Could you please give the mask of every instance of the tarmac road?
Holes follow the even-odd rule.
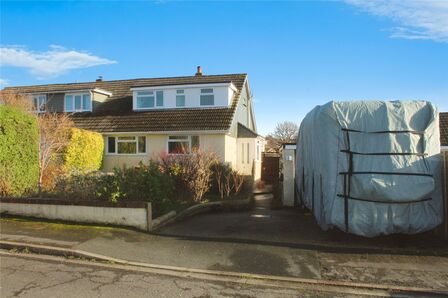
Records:
[[[238,284],[229,282],[213,281],[204,281],[192,278],[183,278],[117,269],[67,263],[62,258],[58,261],[31,259],[27,257],[18,255],[12,256],[6,256],[2,255],[0,259],[0,294],[1,298],[14,297],[77,297],[202,297],[242,297],[246,298],[255,297],[350,297],[345,294],[339,294],[305,291]]]

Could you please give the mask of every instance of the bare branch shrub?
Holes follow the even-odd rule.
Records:
[[[231,174],[233,179],[233,183],[235,192],[237,195],[241,190],[244,182],[244,178],[243,175],[239,174],[238,171],[234,170]]]
[[[73,123],[67,114],[47,113],[38,117],[39,137],[39,178],[38,183],[39,195],[42,192],[43,182],[45,174],[51,163],[61,164],[60,154],[65,147],[69,143],[70,137],[70,130],[73,126]]]
[[[0,91],[0,105],[2,104],[19,108],[24,111],[31,112],[33,109],[33,105],[32,101],[28,97],[9,90],[4,90]]]
[[[212,152],[201,151],[199,150],[193,154],[171,154],[173,155],[164,154],[160,156],[161,164],[165,171],[175,178],[178,190],[183,188],[190,193],[195,201],[201,201],[206,192],[210,189],[210,182],[212,174],[211,166],[217,162],[216,155]]]

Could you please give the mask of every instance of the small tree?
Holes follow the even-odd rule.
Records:
[[[285,122],[278,123],[273,134],[273,137],[279,141],[283,143],[294,142],[296,141],[298,135],[299,129],[298,125],[296,123],[289,121],[283,121]]]
[[[61,163],[60,154],[69,142],[71,129],[73,127],[73,123],[67,114],[48,113],[44,115],[38,116],[39,140],[39,153],[38,157],[39,165],[39,172],[38,187],[39,195],[41,195],[44,175],[49,166],[52,162]]]

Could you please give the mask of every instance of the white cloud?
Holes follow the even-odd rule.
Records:
[[[8,80],[0,78],[0,89],[7,85],[8,85]]]
[[[37,76],[40,79],[49,78],[58,76],[71,70],[84,68],[101,65],[117,63],[115,61],[99,57],[91,54],[87,52],[83,52],[74,50],[69,50],[63,47],[55,45],[51,45],[49,50],[44,52],[38,52],[27,50],[26,48],[14,46],[4,47],[0,47],[0,66],[10,66],[28,69],[32,74]]]
[[[448,0],[345,0],[345,2],[360,8],[363,10],[375,15],[391,19],[399,25],[392,29],[391,37],[395,38],[416,39],[427,39],[442,42],[448,42]]]

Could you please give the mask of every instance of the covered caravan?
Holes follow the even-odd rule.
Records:
[[[440,168],[440,149],[438,115],[436,108],[430,103],[425,101],[353,101],[351,102],[330,102],[322,106],[318,106],[308,113],[301,124],[297,145],[296,170],[296,190],[299,203],[311,210],[321,228],[326,230],[335,226],[346,232],[369,237],[385,234],[400,233],[413,234],[429,230],[442,223],[443,215],[443,205]]]

